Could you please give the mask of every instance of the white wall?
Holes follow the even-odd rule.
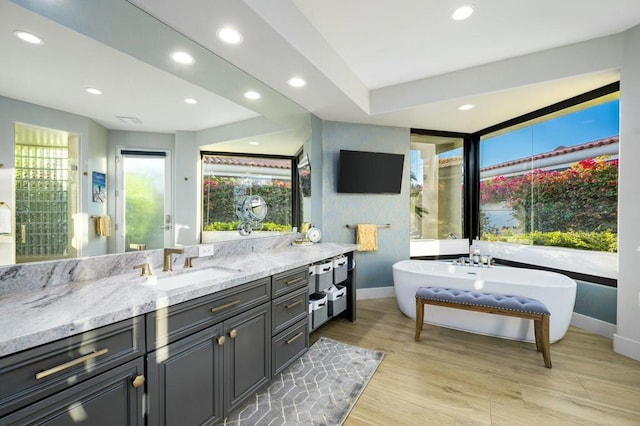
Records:
[[[640,221],[637,217],[640,213],[640,191],[637,186],[640,181],[640,168],[637,164],[640,153],[640,25],[625,33],[624,60],[621,78],[620,161],[619,166],[619,258],[618,305],[617,331],[614,337],[614,350],[630,357],[640,360],[640,284],[638,266],[640,262]]]
[[[305,144],[304,151],[309,157],[311,172],[311,197],[305,199],[306,203],[303,207],[305,209],[304,214],[304,221],[309,222],[317,228],[324,229],[322,206],[323,206],[324,183],[323,174],[324,173],[323,166],[324,162],[323,155],[323,140],[322,142],[323,121],[316,116],[312,116],[311,121],[311,137]]]
[[[174,181],[175,231],[174,239],[177,244],[184,245],[191,245],[200,243],[201,203],[201,171],[199,150],[196,139],[198,134],[191,132],[176,132],[175,146],[176,146],[174,159],[176,172]]]
[[[107,173],[108,130],[95,122],[91,122],[89,128],[89,142],[85,155],[86,165],[82,168],[87,171],[87,176],[82,176],[82,181],[83,185],[82,189],[85,202],[81,207],[83,211],[87,213],[87,229],[84,238],[86,249],[82,256],[89,256],[100,255],[108,253],[108,242],[109,238],[97,236],[95,232],[95,222],[89,217],[93,215],[107,215],[110,201],[109,197],[102,203],[93,202],[92,193],[92,172]]]

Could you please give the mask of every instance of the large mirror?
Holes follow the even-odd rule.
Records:
[[[0,47],[4,55],[0,76],[0,201],[13,210],[10,232],[0,234],[0,265],[49,259],[106,254],[151,247],[144,237],[126,237],[121,225],[128,214],[130,223],[147,223],[160,236],[153,245],[199,244],[201,236],[201,151],[295,156],[310,137],[310,114],[290,100],[125,0],[45,2],[37,0],[13,0],[0,3]],[[155,207],[144,204],[128,186],[143,174],[149,178],[138,186],[163,195]],[[187,52],[196,60],[191,65],[173,62],[171,54],[178,51]],[[20,30],[41,37],[41,44],[29,44],[18,38]],[[259,99],[245,99],[247,90],[261,94]]]

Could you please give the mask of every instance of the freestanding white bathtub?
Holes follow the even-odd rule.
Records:
[[[485,268],[457,265],[440,261],[406,260],[393,264],[393,278],[396,297],[401,311],[406,315],[415,319],[415,293],[418,288],[424,286],[434,286],[524,296],[537,299],[544,303],[551,312],[550,325],[550,343],[555,342],[564,336],[570,324],[576,295],[576,282],[570,278],[558,273],[530,269],[496,266]],[[425,322],[480,334],[531,342],[535,342],[533,321],[523,319],[447,308],[429,305],[425,310]]]

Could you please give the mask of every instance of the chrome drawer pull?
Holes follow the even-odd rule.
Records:
[[[291,304],[287,305],[285,305],[286,310],[287,309],[290,309],[300,304],[302,302],[299,300],[297,300]]]
[[[292,339],[286,340],[286,344],[290,344],[297,339],[303,335],[303,332],[298,332],[298,333],[291,338]]]
[[[44,378],[80,364],[84,363],[84,362],[98,357],[107,353],[109,349],[104,349],[94,351],[86,355],[80,357],[76,359],[36,374],[35,378],[38,380]]]
[[[305,280],[305,278],[303,277],[299,277],[290,281],[285,281],[284,284],[286,285],[290,285],[298,283]]]
[[[234,306],[240,303],[242,301],[240,300],[235,300],[220,306],[219,307],[211,308],[211,312],[214,313],[221,310]]]

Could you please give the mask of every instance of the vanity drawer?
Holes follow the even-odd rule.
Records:
[[[272,331],[273,335],[277,334],[299,320],[307,318],[308,312],[308,300],[309,296],[307,286],[272,301]]]
[[[7,356],[0,359],[0,375],[2,382],[0,389],[0,416],[16,410],[99,374],[144,354],[144,344],[145,338],[143,317],[137,317],[132,319],[116,323]]]
[[[277,336],[273,338],[272,347],[272,377],[278,374],[308,350],[309,344],[309,332],[307,319],[306,318],[284,331]]]
[[[309,275],[309,268],[306,266],[299,268],[277,274],[272,277],[272,297],[276,298],[289,292],[308,285]]]
[[[224,320],[236,314],[266,302],[270,300],[270,277],[262,279],[196,299],[158,310],[146,315],[147,343],[147,350],[152,351]]]

